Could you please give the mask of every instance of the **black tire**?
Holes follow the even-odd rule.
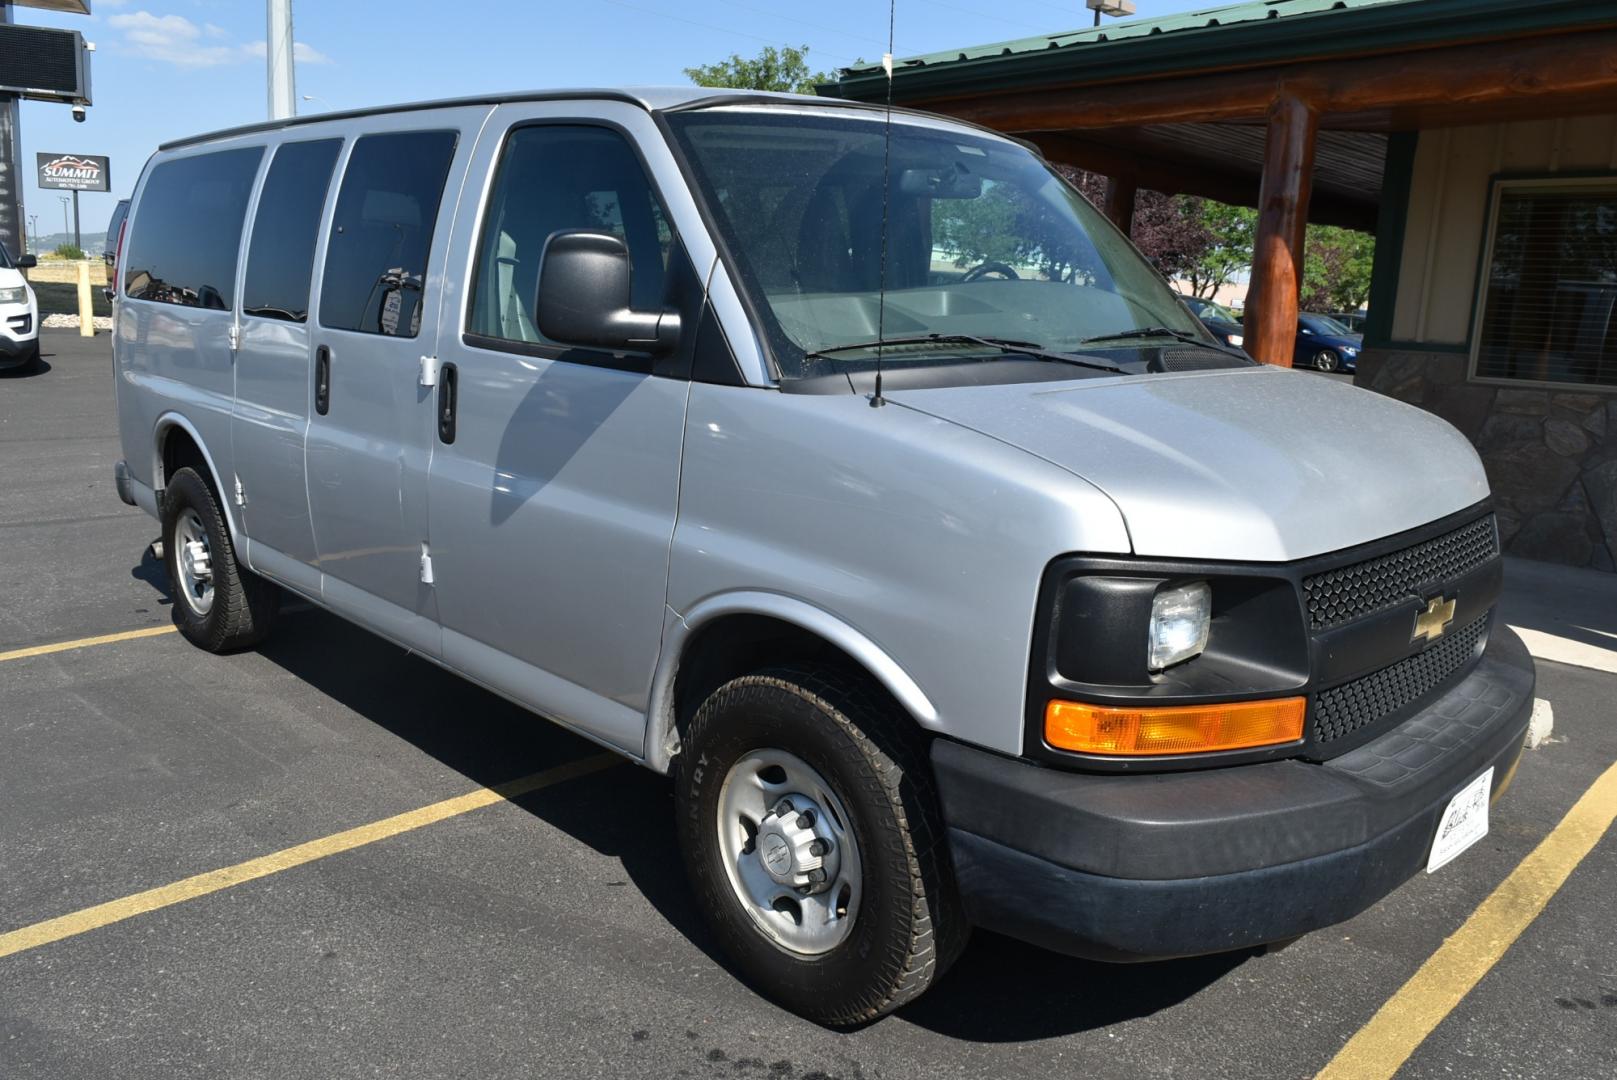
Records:
[[[1340,366],[1340,358],[1336,351],[1329,349],[1321,349],[1315,353],[1311,359],[1311,365],[1315,370],[1326,373],[1336,372]]]
[[[279,607],[278,589],[239,566],[215,491],[196,471],[188,467],[176,470],[166,486],[161,519],[164,560],[173,588],[173,620],[182,635],[199,647],[215,654],[246,648],[262,640],[271,629]],[[181,544],[175,538],[180,520],[193,510],[206,533],[212,571],[212,603],[203,613],[186,594],[178,564]]]
[[[862,679],[796,668],[776,668],[731,680],[708,697],[689,724],[674,768],[681,846],[700,905],[722,948],[749,984],[803,1017],[830,1026],[849,1026],[875,1020],[921,995],[958,956],[969,934],[954,884],[923,742],[911,735],[913,722],[874,686]],[[786,751],[821,773],[846,809],[862,855],[862,899],[847,937],[827,952],[807,957],[777,944],[760,929],[729,882],[718,838],[718,804],[725,777],[740,758],[761,749]]]

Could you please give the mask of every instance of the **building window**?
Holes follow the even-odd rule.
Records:
[[[1495,187],[1477,323],[1473,336],[1474,374],[1480,379],[1617,388],[1617,178],[1501,181]]]

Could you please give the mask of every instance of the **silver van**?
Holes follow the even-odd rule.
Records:
[[[827,1024],[859,1024],[914,999],[946,970],[975,924],[1081,956],[1124,961],[1253,948],[1344,920],[1475,842],[1518,760],[1533,694],[1532,661],[1495,613],[1503,563],[1486,477],[1468,441],[1436,416],[1320,376],[1261,366],[1212,338],[1130,245],[1028,146],[949,119],[813,99],[684,89],[562,92],[450,101],[257,125],[164,145],[139,178],[123,248],[115,333],[121,497],[158,517],[180,630],[205,650],[241,649],[269,633],[282,591],[310,600],[673,779],[678,819],[666,824],[718,941],[746,979],[793,1010]]]

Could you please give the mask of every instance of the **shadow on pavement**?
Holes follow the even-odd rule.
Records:
[[[159,594],[159,605],[172,605],[173,598],[169,576],[163,561],[155,556],[152,547],[148,547],[143,553],[141,562],[131,569],[130,576],[149,585]]]
[[[44,357],[51,354],[44,354],[31,365],[26,367],[20,367],[0,369],[0,378],[21,380],[35,378],[47,374],[52,370],[52,366]]]
[[[992,933],[977,930],[965,953],[943,979],[917,1002],[896,1014],[904,1021],[949,1037],[977,1042],[1020,1042],[1060,1037],[1147,1016],[1184,1001],[1253,957],[1253,951],[1155,963],[1108,964],[1071,958]]]
[[[292,675],[479,784],[492,785],[597,752],[595,745],[329,614],[320,611],[291,614],[259,653]],[[1186,999],[1242,963],[1250,953],[1125,967],[1067,958],[991,934],[979,933],[952,971],[922,999],[892,1019],[961,1039],[991,1043],[1051,1038],[1150,1014]],[[670,925],[717,964],[725,965],[699,916],[677,853],[671,786],[660,776],[626,765],[515,800],[522,808],[621,865],[625,875]]]

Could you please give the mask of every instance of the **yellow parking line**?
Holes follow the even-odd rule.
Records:
[[[0,662],[15,660],[109,644],[123,641],[164,635],[176,632],[176,626],[167,625],[109,634],[13,650],[0,653]]]
[[[41,922],[0,935],[0,958],[64,939],[372,843],[598,771],[622,761],[615,754],[594,755],[492,787],[488,787],[246,861]]]
[[[1612,765],[1597,779],[1553,830],[1484,901],[1463,924],[1340,1050],[1315,1080],[1381,1080],[1392,1077],[1430,1033],[1480,981],[1536,917],[1617,818],[1617,765]]]

